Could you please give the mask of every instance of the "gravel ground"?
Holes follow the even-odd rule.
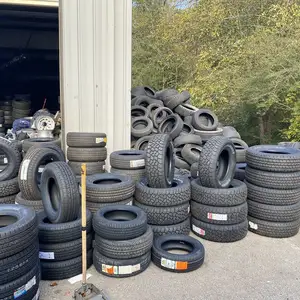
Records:
[[[167,300],[220,300],[264,300],[268,299],[277,300],[300,300],[300,235],[287,239],[273,239],[249,233],[245,239],[235,243],[227,244],[215,243],[202,240],[206,250],[205,262],[201,268],[193,272],[184,274],[177,274],[161,270],[152,264],[145,272],[134,277],[122,279],[110,278],[100,275],[92,266],[87,272],[93,275],[88,281],[105,290],[112,300]],[[57,300],[72,299],[74,289],[80,286],[80,282],[72,285],[67,280],[57,281],[57,286],[50,287],[51,282],[45,281],[41,282],[41,300]]]

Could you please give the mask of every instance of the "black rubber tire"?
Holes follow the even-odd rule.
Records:
[[[75,240],[61,243],[52,243],[44,244],[40,243],[39,246],[39,258],[43,261],[49,261],[53,262],[58,261],[63,261],[71,259],[78,257],[82,255],[82,238],[80,238]],[[87,233],[87,251],[91,249],[92,247],[93,234],[89,233],[88,235]]]
[[[32,300],[37,291],[39,285],[40,279],[40,266],[38,262],[32,269],[15,280],[2,285],[0,285],[0,299],[6,300],[11,299],[26,300]]]
[[[200,136],[193,134],[188,134],[186,135],[181,135],[174,140],[174,147],[177,148],[182,147],[187,144],[195,144],[201,146],[202,144],[202,140]]]
[[[152,133],[153,125],[153,123],[151,119],[147,117],[138,117],[132,119],[131,130],[131,135],[134,137],[139,138],[145,136],[146,136]]]
[[[298,220],[291,222],[274,222],[262,220],[249,216],[248,217],[249,231],[263,236],[275,238],[286,238],[294,236],[298,234],[300,225]]]
[[[99,174],[88,176],[86,180],[86,197],[87,201],[92,202],[115,202],[127,199],[133,196],[135,189],[135,184],[131,177],[122,175],[105,173],[106,174]]]
[[[186,144],[183,148],[181,152],[182,155],[185,161],[187,162],[191,165],[194,163],[199,162],[200,157],[202,150],[202,146],[201,146],[194,144]]]
[[[247,217],[247,211],[248,213],[247,205],[247,201],[241,204],[236,206],[225,207],[225,206],[220,207],[216,206],[210,206],[196,202],[197,201],[191,201],[191,214],[197,219],[204,222],[214,224],[225,225],[229,225],[238,224],[244,221]]]
[[[219,126],[216,130],[212,131],[205,131],[194,129],[194,134],[199,135],[202,139],[203,142],[207,142],[210,139],[214,137],[224,136],[223,135],[223,128],[219,128]]]
[[[43,205],[42,200],[30,200],[24,199],[21,193],[18,193],[15,197],[15,204],[23,205],[27,207],[29,207],[33,209],[37,212],[45,210]]]
[[[175,148],[174,151],[174,155],[175,167],[179,169],[183,169],[190,170],[190,166],[184,159],[181,154],[182,148]]]
[[[81,175],[81,167],[82,163],[85,163],[86,165],[86,169],[87,175],[93,175],[106,172],[105,171],[105,161],[89,162],[82,162],[72,161],[68,161],[68,163],[69,167],[70,167],[75,175]]]
[[[247,165],[255,169],[267,171],[272,172],[293,172],[300,171],[300,150],[294,148],[290,148],[274,145],[262,145],[258,146],[254,146],[247,149],[246,155]]]
[[[151,206],[167,207],[181,204],[186,203],[190,200],[191,192],[191,188],[189,180],[186,178],[176,176],[173,181],[172,187],[168,188],[151,188],[148,186],[148,182],[146,178],[144,178],[139,182],[136,185],[135,198],[139,203]]]
[[[236,151],[236,162],[239,163],[245,163],[246,161],[246,151],[248,147],[247,142],[246,144],[243,140],[236,138],[231,138],[231,140],[234,144]]]
[[[149,141],[148,146],[146,152],[146,176],[148,183],[150,187],[161,188],[167,188],[171,186],[174,178],[174,174],[175,164],[173,152],[174,152],[173,147],[170,136],[166,134],[157,134]]]
[[[189,235],[190,231],[190,219],[189,217],[185,220],[177,224],[167,225],[162,226],[158,225],[151,225],[153,231],[154,237],[155,238],[159,236],[160,236],[168,234],[180,234]]]
[[[192,115],[188,115],[190,116],[183,117],[184,123],[188,124],[188,125],[192,126]]]
[[[18,99],[16,99],[12,101],[12,107],[18,110],[30,110],[31,106],[31,101],[29,101]]]
[[[29,138],[31,139],[27,139],[23,140],[22,146],[22,150],[26,153],[32,146],[39,146],[43,145],[43,147],[50,145],[56,144],[56,145],[60,146],[61,142],[61,140],[60,139],[50,138]]]
[[[113,240],[123,240],[132,239],[142,235],[146,232],[147,228],[147,217],[145,212],[138,208],[133,206],[127,205],[113,205],[104,207],[97,212],[94,216],[93,221],[93,227],[96,233],[103,238]]]
[[[66,162],[54,162],[45,166],[41,179],[41,190],[42,200],[45,212],[49,220],[53,223],[64,223],[74,221],[78,216],[80,208],[80,197],[76,177]]]
[[[107,142],[107,138],[105,133],[97,133],[77,132],[70,132],[68,133],[67,134],[67,145],[70,147],[78,147],[83,148],[88,147],[86,148],[99,147],[105,147]]]
[[[198,108],[192,105],[185,103],[183,103],[175,108],[175,112],[181,116],[181,117],[185,117],[193,115],[193,113],[197,111],[198,109]]]
[[[4,118],[4,111],[2,110],[0,110],[0,117],[4,119],[3,116]]]
[[[148,225],[147,229],[145,233],[135,238],[128,240],[125,239],[121,240],[113,240],[105,239],[96,234],[95,237],[95,248],[103,255],[111,258],[118,259],[127,259],[142,256],[150,251],[153,243],[153,233],[152,228]]]
[[[284,173],[262,171],[251,168],[247,165],[245,172],[245,177],[247,181],[255,185],[262,187],[287,190],[300,188],[300,172]]]
[[[173,110],[178,106],[185,103],[191,97],[189,93],[186,91],[182,91],[184,92],[179,93],[165,97],[164,101],[164,105]]]
[[[300,202],[290,205],[282,205],[278,206],[265,204],[253,201],[248,199],[249,215],[255,218],[257,218],[263,220],[277,222],[290,222],[298,220],[300,220]]]
[[[157,108],[163,107],[163,106],[156,103],[154,103],[150,104],[147,108],[148,112],[148,116],[152,119],[155,111]]]
[[[162,100],[164,102],[167,98],[178,94],[178,91],[175,89],[165,89],[163,90],[158,91],[155,93],[155,97],[158,99]]]
[[[192,118],[192,124],[195,129],[206,131],[212,131],[217,129],[218,125],[218,119],[217,117],[211,110],[207,109],[200,109],[193,113]]]
[[[135,142],[135,144],[134,148],[137,150],[141,150],[145,151],[147,148],[149,141],[154,137],[150,135],[146,136],[145,136],[139,139]]]
[[[298,149],[300,149],[300,142],[279,142],[278,145],[281,146],[286,147],[290,147]]]
[[[131,118],[142,117],[149,117],[150,113],[150,111],[146,108],[143,106],[139,105],[135,105],[131,107]],[[158,105],[156,104],[151,104],[154,105]]]
[[[133,197],[120,201],[112,203],[111,202],[107,203],[102,203],[90,202],[86,202],[87,208],[93,213],[91,214],[95,214],[98,210],[103,208],[104,207],[114,205],[132,205],[133,203]]]
[[[248,199],[257,202],[264,204],[271,205],[291,205],[295,204],[299,202],[300,189],[292,189],[288,190],[278,189],[273,189],[261,187],[254,185],[246,181],[244,182],[246,183],[248,190]]]
[[[82,256],[80,256],[69,260],[54,262],[47,261],[41,260],[41,276],[42,280],[60,280],[72,277],[78,275],[82,273]],[[91,248],[87,253],[87,268],[88,268],[92,265],[93,251]]]
[[[222,137],[214,137],[209,140],[203,147],[199,161],[199,178],[201,185],[208,187],[215,188],[225,188],[229,187],[232,181],[234,175],[236,163],[236,152],[233,144],[228,138]]]
[[[18,177],[15,177],[15,178],[3,181],[0,181],[0,197],[4,197],[9,196],[15,194],[19,192]]]
[[[223,129],[223,136],[225,137],[232,138],[236,138],[241,139],[241,137],[237,130],[234,127],[230,126],[224,126]]]
[[[42,211],[37,214],[38,218],[38,222],[39,236],[40,243],[48,244],[49,243],[62,243],[74,240],[81,238],[81,216],[74,221],[65,223],[57,224],[51,224],[44,212]],[[87,223],[87,233],[92,232],[92,216],[91,212],[87,209],[86,215]]]
[[[152,260],[155,265],[160,268],[164,270],[179,273],[188,272],[193,271],[197,269],[202,265],[204,261],[205,253],[204,247],[201,242],[192,237],[184,235],[165,235],[161,236],[154,240],[152,251]],[[174,249],[178,250],[182,250],[189,253],[187,254],[177,254],[169,252],[169,251]]]
[[[122,150],[118,151],[115,151],[110,154],[110,163],[113,168],[122,169],[144,169],[145,167],[145,161],[146,155],[145,151],[139,150],[140,151],[134,150]]]
[[[113,174],[117,174],[125,176],[130,176],[134,182],[134,183],[138,182],[143,178],[146,176],[146,168],[142,169],[125,170],[121,169],[111,168],[110,172]]]
[[[182,131],[183,127],[183,122],[179,115],[176,115],[172,114],[163,120],[160,124],[158,128],[158,132],[162,134],[169,134],[172,139],[174,139],[179,136],[179,135]]]
[[[32,244],[22,251],[14,255],[4,259],[0,260],[1,269],[0,272],[0,285],[10,282],[20,277],[30,271],[34,266],[38,264],[39,260],[38,256],[39,254],[39,244],[37,239]]]
[[[3,204],[15,204],[15,202],[16,194],[12,195],[3,197],[0,197],[0,205]]]
[[[66,158],[64,153],[59,145],[54,143],[37,143],[30,147],[27,152],[31,150],[29,149],[42,148],[46,148],[54,150],[60,155],[60,161],[66,161]],[[60,142],[60,139],[57,139],[57,141],[59,140]]]
[[[246,163],[237,163],[236,166],[234,177],[234,179],[241,180],[239,181],[244,181],[245,179],[245,169],[247,165]]]
[[[83,162],[92,162],[105,161],[107,157],[107,150],[105,147],[99,148],[84,148],[72,147],[68,147],[67,152],[67,156],[68,160],[72,161]]]
[[[193,129],[192,125],[185,123],[183,123],[183,127],[181,132],[180,135],[189,135],[194,133],[194,127]]]
[[[147,107],[151,104],[156,103],[154,104],[158,104],[162,106],[163,104],[164,103],[160,100],[147,96],[141,95],[142,96],[138,96],[135,98],[134,105],[138,105],[142,106]]]
[[[140,95],[145,95],[151,97],[155,97],[155,91],[152,87],[148,86],[138,86],[131,89],[131,96],[133,97],[142,96]]]
[[[248,229],[248,224],[247,219],[241,223],[232,225],[220,225],[212,224],[200,221],[193,217],[192,216],[191,222],[192,226],[192,230],[194,234],[202,238],[210,241],[227,243],[228,242],[234,242],[243,239],[247,235]]]
[[[11,204],[2,204],[0,211],[1,222],[0,241],[0,259],[2,259],[13,255],[25,249],[35,241],[37,240],[38,231],[37,224],[37,218],[35,212],[31,209],[23,206]]]
[[[18,173],[20,167],[21,161],[21,155],[19,151],[17,149],[11,142],[4,138],[0,138],[0,148],[1,154],[5,155],[7,159],[7,164],[6,168],[2,171],[0,173],[0,181],[8,180],[16,177]]]
[[[199,173],[198,162],[194,163],[193,163],[190,168],[191,176],[194,180],[195,179],[199,177]]]
[[[38,171],[40,166],[43,165],[43,166],[56,161],[59,161],[61,158],[57,151],[47,148],[36,148],[30,150],[25,156],[20,167],[18,178],[19,186],[21,192],[25,199],[38,200],[42,199],[41,193],[39,187],[39,179],[38,177],[39,173]]]
[[[152,117],[154,127],[157,128],[159,128],[159,125],[169,116],[173,114],[172,110],[166,107],[162,107],[157,109],[156,109]]]
[[[247,196],[247,187],[245,183],[234,179],[231,183],[229,187],[225,189],[221,188],[220,189],[212,188],[208,188],[200,185],[199,179],[191,181],[191,186],[192,194],[191,198],[196,202],[211,206],[216,206],[227,207],[240,205],[246,202]]]
[[[138,207],[144,211],[147,215],[147,220],[148,224],[159,225],[170,225],[179,223],[183,221],[189,216],[190,208],[189,202],[177,205],[167,207],[151,206],[139,203],[138,201],[134,201],[134,205]]]
[[[149,265],[151,261],[151,252],[149,252],[140,257],[128,259],[121,259],[109,258],[101,254],[95,248],[93,256],[93,261],[95,268],[100,274],[111,277],[121,278],[133,276],[137,275],[146,270]]]

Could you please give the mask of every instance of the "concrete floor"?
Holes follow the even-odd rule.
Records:
[[[205,261],[201,268],[193,272],[184,274],[177,274],[161,270],[153,264],[144,272],[134,277],[122,279],[110,278],[98,274],[93,267],[87,271],[93,275],[88,281],[99,287],[104,288],[112,300],[216,300],[284,300],[300,300],[300,235],[287,239],[273,239],[253,234],[249,232],[246,238],[239,242],[228,244],[215,243],[202,240],[206,251]],[[73,291],[80,283],[72,285],[66,280],[58,281],[58,285],[54,287],[49,286],[51,282],[45,281],[41,282],[41,300],[60,300],[71,299]]]

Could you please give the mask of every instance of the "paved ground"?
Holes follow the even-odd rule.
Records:
[[[205,262],[201,268],[194,272],[183,274],[177,274],[161,270],[152,264],[145,272],[134,277],[122,279],[110,278],[98,274],[92,266],[87,272],[93,274],[89,281],[106,290],[112,300],[216,300],[283,300],[300,300],[300,234],[292,238],[286,239],[272,239],[249,233],[247,237],[242,241],[230,244],[213,243],[201,240],[205,246],[206,252]],[[60,300],[71,299],[73,291],[80,283],[72,285],[66,280],[57,282],[58,286],[50,287],[50,282],[44,281],[41,285],[41,300]]]

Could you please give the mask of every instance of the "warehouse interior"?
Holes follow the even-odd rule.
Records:
[[[0,91],[1,101],[16,94],[29,94],[32,104],[32,112],[42,108],[47,98],[45,107],[52,112],[59,110],[59,102],[58,98],[59,94],[59,36],[58,5],[46,5],[42,6],[32,5],[21,5],[3,4],[2,0],[0,7]]]

